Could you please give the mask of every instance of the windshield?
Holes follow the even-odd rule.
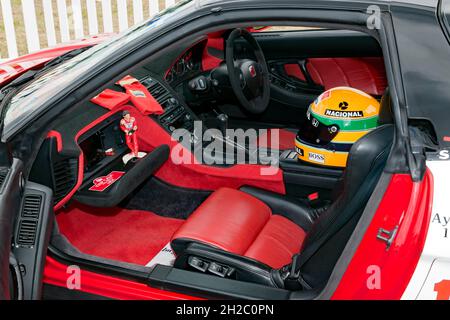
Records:
[[[66,88],[78,79],[83,78],[82,75],[87,73],[100,63],[105,61],[106,57],[111,56],[120,48],[142,36],[154,32],[162,26],[167,25],[179,19],[188,3],[192,3],[194,0],[183,0],[152,18],[98,45],[78,55],[70,60],[59,65],[27,85],[11,99],[4,120],[4,134],[15,129],[22,124],[28,119],[39,113],[45,107],[45,103],[52,97]]]

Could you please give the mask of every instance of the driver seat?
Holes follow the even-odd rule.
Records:
[[[251,188],[245,187],[238,190],[223,188],[216,191],[193,213],[172,237],[171,245],[177,257],[173,267],[185,269],[193,269],[243,281],[254,282],[270,286],[291,289],[306,289],[317,288],[325,284],[354,229],[383,171],[394,138],[394,125],[384,124],[370,132],[355,143],[351,148],[341,183],[338,187],[336,199],[317,217],[307,205],[287,200],[282,196],[266,192],[260,193]],[[391,122],[386,117],[384,112],[383,121]]]

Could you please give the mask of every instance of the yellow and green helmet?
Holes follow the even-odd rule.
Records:
[[[300,160],[311,163],[325,166],[336,167],[345,167],[349,151],[353,144],[359,139],[370,131],[378,126],[378,117],[380,109],[380,103],[373,97],[360,90],[348,87],[337,87],[328,90],[321,94],[308,108],[305,121],[298,133],[295,140],[296,151]]]

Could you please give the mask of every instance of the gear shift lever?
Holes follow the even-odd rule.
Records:
[[[228,138],[227,137],[227,135],[226,131],[228,128],[228,116],[225,114],[219,114],[217,117],[217,119],[219,123],[219,128],[221,132],[224,139]]]

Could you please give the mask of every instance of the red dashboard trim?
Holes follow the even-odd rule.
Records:
[[[204,71],[211,70],[219,66],[223,61],[224,60],[220,58],[213,55],[208,52],[208,48],[213,48],[222,52],[224,52],[224,39],[222,38],[222,34],[220,34],[219,37],[215,37],[211,35],[208,36],[208,38],[206,46],[205,46],[202,58],[202,63],[203,69]]]
[[[208,39],[203,39],[196,42],[192,45],[187,48],[180,54],[178,56],[171,64],[164,74],[164,75],[163,79],[166,81],[167,76],[171,70],[176,64],[180,58],[184,56],[187,52],[203,42],[207,43]],[[206,43],[205,45],[205,51],[206,49]]]
[[[47,137],[48,138],[55,137],[57,142],[57,150],[59,154],[62,151],[63,145],[62,137],[59,131],[52,130],[48,132]]]
[[[219,168],[197,164],[175,165],[172,161],[168,161],[156,172],[155,176],[168,183],[179,187],[213,191],[221,187],[227,187],[237,189],[246,185],[257,187],[276,192],[281,194],[285,194],[285,188],[283,178],[282,170],[279,168],[276,174],[267,176],[261,175],[261,170],[265,166],[255,165],[237,165],[227,168]]]
[[[84,162],[84,158],[82,152],[79,157],[78,164],[78,172],[76,185],[74,187],[69,193],[54,206],[54,211],[56,211],[66,204],[75,193],[81,185],[82,183],[83,178]]]

